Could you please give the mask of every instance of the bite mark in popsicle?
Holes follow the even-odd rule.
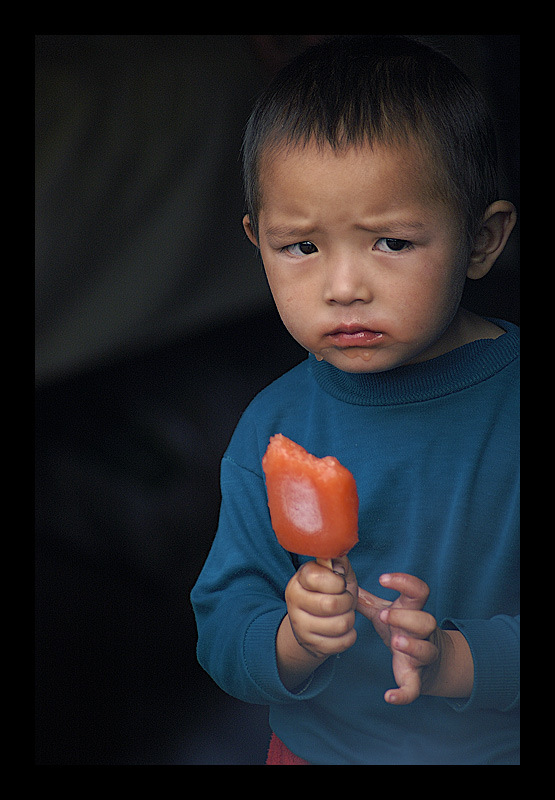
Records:
[[[351,472],[332,456],[319,458],[309,453],[301,446],[281,434],[277,434],[271,438],[262,462],[266,478],[266,484],[272,527],[280,544],[288,551],[316,558],[320,562],[331,568],[331,559],[344,555],[358,542],[358,495],[355,481]]]

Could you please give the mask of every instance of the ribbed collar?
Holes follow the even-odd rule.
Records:
[[[491,377],[512,362],[519,354],[520,330],[515,324],[496,319],[490,320],[507,332],[495,339],[482,339],[464,345],[438,357],[421,363],[406,366],[383,372],[358,374],[345,372],[324,361],[318,362],[313,355],[309,356],[309,370],[323,390],[337,399],[350,404],[376,406],[397,405],[425,401],[448,395],[479,383]]]

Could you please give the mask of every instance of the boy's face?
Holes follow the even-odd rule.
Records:
[[[466,261],[462,255],[460,225],[455,213],[433,194],[432,169],[417,148],[396,149],[384,147],[350,148],[340,153],[311,144],[263,158],[261,169],[261,204],[258,242],[270,287],[282,320],[293,337],[310,352],[347,372],[379,372],[434,357],[459,346],[457,313],[466,275]],[[254,240],[247,217],[244,224],[248,235]]]

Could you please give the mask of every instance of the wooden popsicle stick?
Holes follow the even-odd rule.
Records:
[[[318,564],[328,568],[329,569],[333,571],[333,563],[332,559],[328,559],[318,558],[316,560]]]

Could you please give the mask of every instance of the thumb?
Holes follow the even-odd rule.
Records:
[[[333,559],[333,563],[332,568],[335,573],[342,576],[345,581],[345,589],[353,596],[353,609],[356,605],[358,592],[358,585],[356,575],[347,556],[344,556]]]

